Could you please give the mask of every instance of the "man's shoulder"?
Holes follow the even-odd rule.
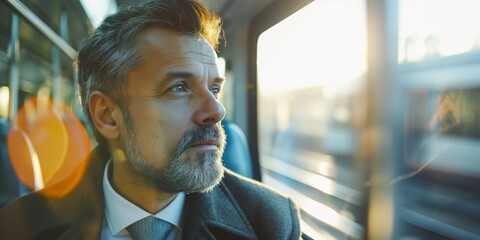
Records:
[[[258,211],[263,211],[272,217],[276,215],[279,217],[293,215],[297,215],[298,208],[291,198],[264,184],[255,180],[250,179],[237,174],[231,171],[227,170],[224,177],[223,182],[224,187],[228,189],[232,196],[242,208],[248,212],[254,209],[259,213]]]
[[[248,178],[242,176],[229,170],[226,170],[223,182],[230,191],[235,195],[240,195],[244,196],[246,195],[251,197],[255,196],[255,200],[260,201],[269,201],[267,202],[276,201],[289,201],[289,198],[285,195],[270,187],[258,181]]]
[[[46,210],[49,204],[48,200],[38,193],[34,192],[23,196],[11,201],[1,208],[0,209],[0,233],[7,239],[27,239],[32,238],[30,234],[34,231],[35,223],[41,222]]]
[[[260,239],[272,239],[271,236],[285,236],[290,235],[292,239],[298,239],[296,236],[300,234],[299,229],[299,208],[292,199],[273,189],[260,182],[246,178],[227,170],[221,185],[231,196],[241,209],[257,233]]]
[[[39,212],[48,205],[47,199],[37,192],[32,192],[17,198],[9,202],[4,206],[0,210],[0,220],[4,220],[5,216],[10,217],[14,217],[14,218],[18,217],[19,213],[24,212],[29,215],[34,215],[32,216],[38,215]]]

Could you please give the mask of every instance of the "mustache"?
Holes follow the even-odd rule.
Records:
[[[181,154],[185,151],[190,147],[201,141],[209,140],[214,139],[218,141],[219,149],[223,149],[225,142],[225,134],[223,128],[219,125],[203,125],[188,131],[182,137],[177,146],[175,153],[175,158],[179,158]]]

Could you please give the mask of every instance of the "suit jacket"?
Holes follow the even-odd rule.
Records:
[[[183,239],[296,239],[300,238],[299,216],[298,209],[291,200],[256,182],[252,181],[226,170],[225,176],[221,183],[210,192],[202,193],[187,194],[184,213]],[[100,239],[101,231],[104,218],[104,205],[102,183],[104,166],[110,157],[108,152],[97,147],[85,162],[86,170],[84,175],[78,175],[81,180],[72,190],[60,197],[55,197],[51,194],[64,187],[72,185],[72,180],[68,179],[56,185],[37,192],[31,193],[13,201],[0,209],[0,238],[5,239]]]

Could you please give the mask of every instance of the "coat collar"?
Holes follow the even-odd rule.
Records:
[[[45,221],[36,227],[37,236],[57,236],[61,239],[100,239],[105,214],[102,183],[104,168],[110,156],[108,152],[97,147],[85,162],[86,166],[84,173],[79,173],[82,180],[74,189],[63,198],[59,199],[49,199],[49,211],[42,215]],[[257,239],[255,232],[241,209],[223,182],[207,193],[199,193],[187,194],[185,208],[183,212],[183,239]],[[64,181],[63,184],[71,184],[71,181]]]
[[[257,239],[255,232],[244,214],[223,182],[209,192],[205,193],[200,193],[188,194],[184,211],[184,224],[183,239]]]

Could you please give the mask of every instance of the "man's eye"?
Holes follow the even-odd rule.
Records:
[[[214,96],[218,97],[221,92],[221,87],[217,86],[215,86],[210,89],[210,90]]]
[[[185,87],[184,83],[179,83],[181,84],[178,84],[172,87],[171,90],[171,91],[176,92],[184,92],[186,91],[186,87]]]

